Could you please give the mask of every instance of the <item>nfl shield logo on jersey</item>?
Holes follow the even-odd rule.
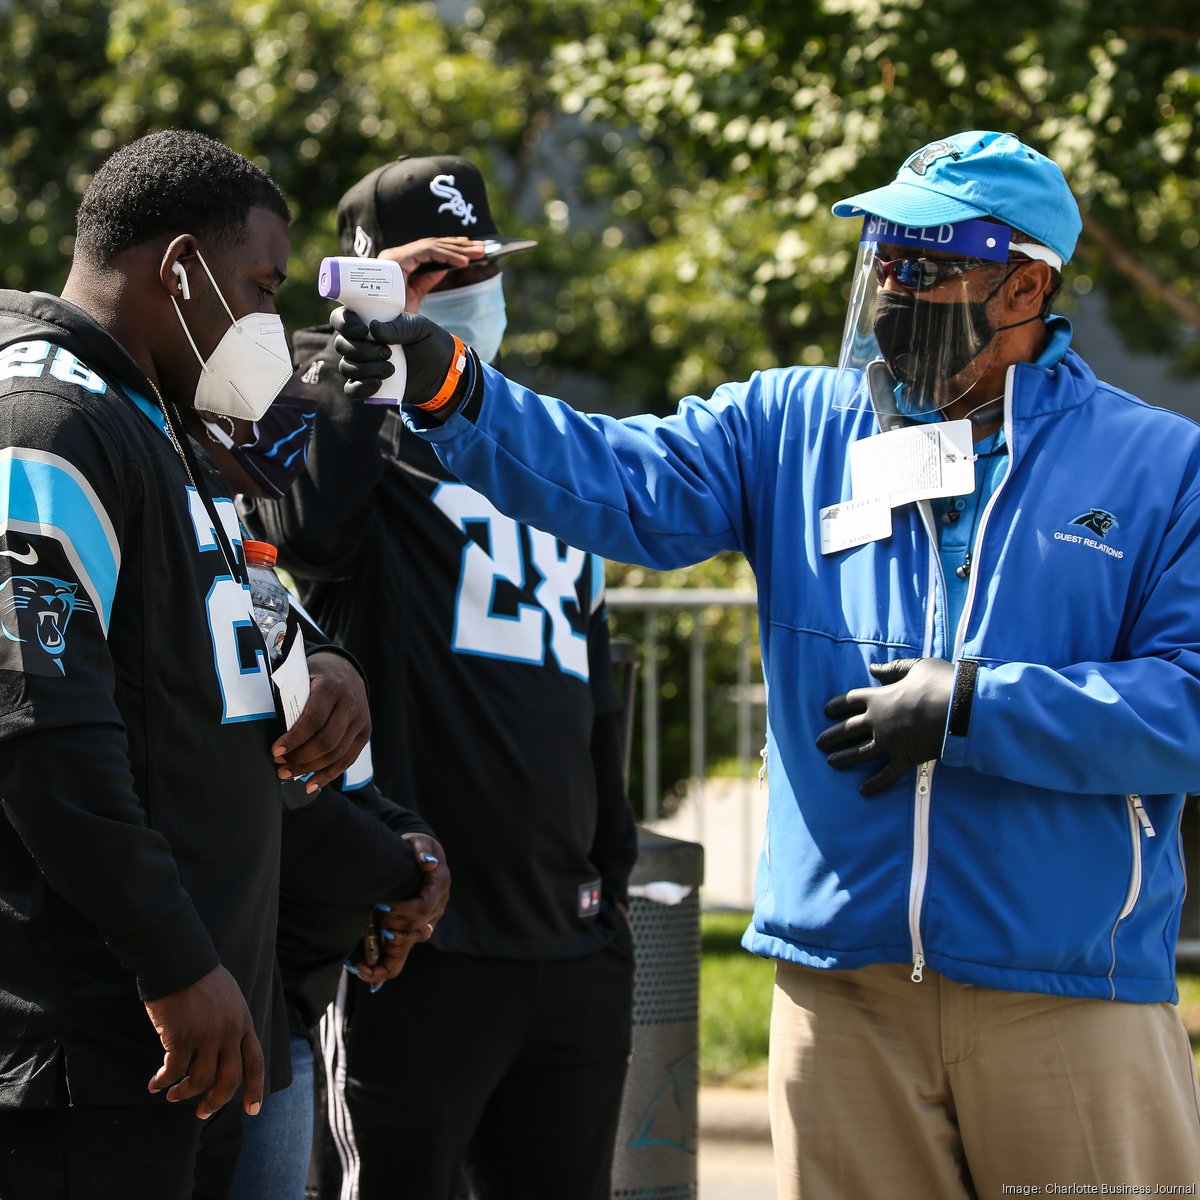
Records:
[[[583,917],[595,917],[599,912],[601,897],[601,883],[599,879],[580,885],[579,890],[579,901],[578,916]]]

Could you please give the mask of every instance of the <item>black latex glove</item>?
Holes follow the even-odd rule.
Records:
[[[334,345],[340,355],[339,370],[346,380],[344,391],[350,399],[365,400],[376,392],[383,381],[395,372],[389,360],[391,345],[402,345],[407,361],[407,377],[403,398],[403,403],[420,404],[433,398],[445,382],[455,349],[452,335],[422,315],[403,312],[390,322],[372,321],[369,328],[357,314],[345,308],[338,308],[331,315],[331,324],[337,335]],[[458,394],[444,406],[447,413],[456,410]],[[468,385],[465,371],[457,387],[460,392]]]
[[[824,709],[825,716],[841,721],[821,732],[815,743],[826,754],[829,765],[837,769],[849,769],[877,758],[886,758],[886,764],[859,787],[861,796],[877,795],[920,764],[940,757],[954,685],[955,671],[953,663],[936,658],[898,660],[869,666],[870,674],[884,686],[858,688],[829,700]]]

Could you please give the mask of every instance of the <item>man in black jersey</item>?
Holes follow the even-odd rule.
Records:
[[[264,1056],[287,1030],[270,1027],[280,831],[279,778],[307,774],[313,790],[339,775],[364,745],[370,727],[352,666],[335,653],[312,658],[313,689],[303,715],[286,735],[276,716],[262,639],[252,619],[237,516],[230,498],[208,488],[185,430],[201,430],[200,411],[236,429],[265,412],[291,371],[272,296],[287,267],[289,209],[272,181],[242,157],[200,134],[172,131],[147,136],[111,156],[96,173],[80,205],[74,261],[62,296],[0,291],[0,848],[0,1196],[165,1200],[225,1194],[229,1165],[202,1153],[202,1139],[239,1113],[228,1101],[241,1089],[246,1112],[258,1111],[264,1084]],[[286,1084],[286,1059],[270,1082]]]
[[[322,1019],[346,977],[342,966],[379,987],[400,972],[414,939],[444,912],[450,880],[444,850],[420,815],[389,802],[374,786],[370,744],[337,782],[312,795],[298,782],[284,783],[277,956],[291,1046],[291,1084],[266,1096],[261,1113],[229,1131],[231,1140],[241,1139],[229,1200],[295,1200],[303,1194],[310,1166],[316,1093],[323,1097],[330,1091],[323,1073],[314,1076],[319,1035],[338,1036]],[[303,467],[316,406],[306,386],[295,378],[262,419],[253,424],[253,440],[238,444],[222,424],[205,418],[204,451],[221,478],[220,486],[240,496],[282,496]],[[329,641],[300,611],[302,629],[313,644]]]
[[[342,1159],[363,1200],[394,1196],[398,1177],[407,1193],[430,1200],[450,1198],[465,1164],[481,1195],[538,1200],[608,1200],[615,1135],[630,1038],[632,943],[623,908],[637,840],[621,779],[601,562],[505,516],[443,470],[429,446],[403,433],[397,410],[356,405],[344,397],[328,327],[303,331],[294,338],[295,363],[321,400],[307,468],[282,501],[255,504],[246,522],[277,545],[321,627],[363,661],[371,685],[376,777],[385,793],[414,808],[436,829],[454,866],[454,895],[429,941],[412,949],[404,974],[374,995],[357,982],[350,990],[345,1097],[353,1121],[336,1127]],[[338,219],[342,253],[393,258],[406,270],[410,302],[494,358],[505,326],[501,264],[506,254],[531,246],[497,234],[479,172],[461,157],[404,158],[370,173],[342,198]]]

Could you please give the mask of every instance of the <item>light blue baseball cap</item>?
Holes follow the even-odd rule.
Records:
[[[834,215],[841,217],[872,215],[907,226],[926,227],[989,216],[1044,243],[1066,262],[1071,259],[1082,225],[1078,205],[1059,167],[1050,159],[1028,147],[1011,134],[975,130],[932,142],[906,159],[892,183],[848,198],[832,206]]]

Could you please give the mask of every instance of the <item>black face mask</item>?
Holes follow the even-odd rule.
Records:
[[[306,395],[290,394],[285,390],[254,425],[254,440],[242,445],[234,443],[226,430],[215,420],[206,421],[211,438],[226,447],[242,468],[261,489],[266,497],[281,499],[306,465],[308,446],[312,433],[316,412],[316,403]]]
[[[881,353],[896,379],[909,389],[915,402],[930,404],[937,387],[966,368],[990,342],[997,332],[985,312],[991,295],[984,300],[942,303],[921,300],[913,293],[886,290],[877,294],[874,331]]]
[[[995,327],[987,316],[986,307],[1018,267],[1013,266],[982,300],[939,303],[920,299],[916,293],[887,290],[878,292],[873,329],[882,355],[897,380],[905,385],[915,407],[938,407],[934,397],[938,387],[964,370],[987,346],[998,332],[1041,319],[1041,314],[1007,326]]]

